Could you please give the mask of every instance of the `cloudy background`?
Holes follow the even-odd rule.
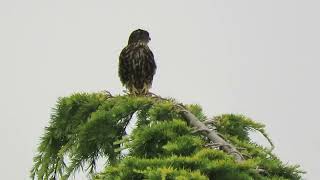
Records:
[[[92,92],[106,89],[117,94],[123,90],[117,75],[117,65],[118,55],[127,42],[128,35],[136,28],[143,28],[149,31],[152,39],[150,46],[154,53],[158,67],[152,91],[163,96],[174,97],[185,103],[200,103],[208,115],[218,115],[222,113],[241,113],[267,125],[267,130],[276,145],[275,153],[284,161],[293,164],[300,164],[307,172],[306,179],[320,179],[319,158],[320,148],[319,115],[320,87],[319,83],[320,47],[319,1],[277,0],[260,1],[254,0],[203,0],[199,1],[175,0],[144,1],[102,0],[0,0],[0,72],[1,92],[0,106],[1,114],[0,137],[1,179],[23,180],[28,179],[33,157],[44,129],[48,124],[50,112],[58,97],[67,96],[75,92]],[[259,142],[266,143],[257,136]]]

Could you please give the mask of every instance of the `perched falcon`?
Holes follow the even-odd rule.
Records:
[[[153,77],[156,71],[156,65],[154,59],[153,53],[148,46],[148,42],[151,40],[147,31],[140,29],[136,29],[138,30],[133,31],[129,37],[128,44],[122,51],[119,58],[119,67],[118,71],[120,79],[122,83],[128,90],[130,94],[137,95],[144,95],[148,94],[150,88],[151,88]]]

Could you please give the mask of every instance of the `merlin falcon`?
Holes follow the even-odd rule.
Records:
[[[156,65],[152,51],[148,48],[148,43],[151,39],[148,32],[142,29],[138,29],[133,31],[129,37],[128,44],[121,52],[119,58],[119,67],[118,71],[121,82],[132,95],[147,95],[152,85],[153,77],[156,71]]]

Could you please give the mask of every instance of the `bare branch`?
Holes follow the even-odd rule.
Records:
[[[221,150],[225,151],[227,153],[233,155],[236,160],[236,161],[240,162],[244,160],[244,158],[240,152],[231,144],[227,142],[222,138],[219,135],[215,130],[210,130],[204,123],[199,120],[189,111],[181,105],[177,105],[179,109],[181,114],[185,120],[187,120],[190,125],[196,129],[202,130],[202,134],[209,138],[213,143],[220,146]]]

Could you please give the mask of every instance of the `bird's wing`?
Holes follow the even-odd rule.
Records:
[[[121,51],[119,58],[119,61],[118,74],[122,83],[123,84],[129,80],[129,69],[128,69],[130,66],[129,53],[129,49],[130,48],[126,47]]]

